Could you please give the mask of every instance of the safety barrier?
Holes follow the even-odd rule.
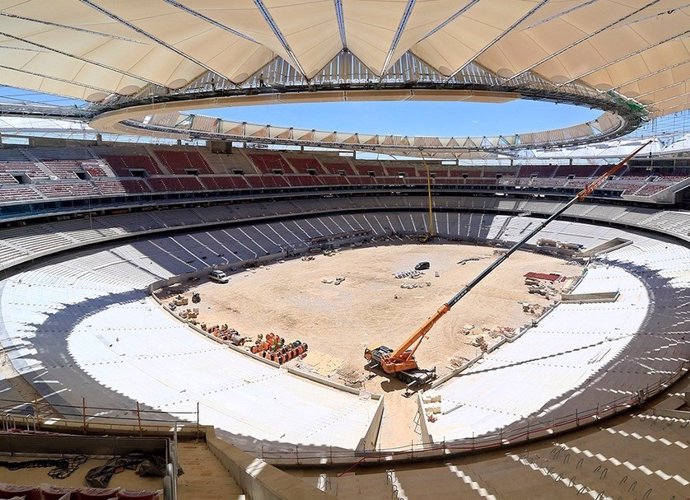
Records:
[[[323,466],[327,464],[386,464],[434,459],[512,446],[571,431],[578,428],[596,424],[602,420],[640,406],[646,401],[663,391],[687,373],[690,368],[690,362],[684,361],[678,365],[677,369],[670,375],[652,385],[642,388],[634,395],[623,396],[592,408],[578,410],[574,413],[557,417],[529,418],[495,432],[452,441],[428,444],[411,445],[395,448],[363,450],[358,452],[344,451],[301,449],[297,444],[292,451],[286,450],[284,446],[277,452],[262,448],[260,457],[269,463],[281,466]]]

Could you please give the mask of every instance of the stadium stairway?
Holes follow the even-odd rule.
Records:
[[[184,472],[178,479],[178,497],[182,500],[188,499],[203,500],[216,500],[221,498],[231,500],[246,500],[243,492],[227,471],[208,448],[205,442],[187,441],[189,442],[179,442],[177,447],[179,463]]]

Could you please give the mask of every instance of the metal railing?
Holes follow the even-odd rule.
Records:
[[[18,430],[36,431],[66,426],[75,431],[80,431],[84,434],[111,431],[118,431],[142,436],[153,433],[159,434],[176,435],[179,429],[193,427],[198,435],[203,432],[199,417],[199,402],[193,411],[180,411],[176,410],[168,412],[144,408],[138,401],[131,407],[90,406],[84,397],[81,405],[51,403],[42,398],[31,401],[26,401],[0,398],[0,429],[5,431]]]
[[[566,432],[597,423],[603,419],[627,412],[636,407],[640,407],[644,402],[657,395],[686,374],[690,366],[690,362],[684,360],[673,373],[651,385],[642,388],[634,395],[625,395],[594,407],[580,410],[566,415],[532,419],[528,418],[494,432],[451,441],[428,444],[415,444],[392,448],[355,451],[335,450],[331,448],[324,450],[295,446],[294,452],[286,451],[284,446],[279,452],[273,452],[267,447],[262,448],[260,458],[276,465],[285,464],[319,465],[330,464],[349,464],[353,468],[362,464],[381,463],[389,464],[396,461],[410,461],[452,456],[507,447]]]

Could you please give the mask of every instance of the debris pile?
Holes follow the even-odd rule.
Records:
[[[413,279],[417,279],[424,275],[424,273],[417,270],[406,270],[408,271],[403,271],[396,273],[393,274],[396,279],[402,279],[406,278]]]
[[[484,328],[483,332],[493,339],[501,337],[509,338],[515,335],[515,328],[511,327],[506,327],[500,326],[492,329],[488,328]]]
[[[400,288],[407,289],[412,289],[429,287],[431,286],[431,282],[419,283],[409,282],[411,283],[404,283],[400,285]]]
[[[478,335],[471,343],[471,345],[475,347],[479,347],[480,348],[482,352],[486,352],[488,349],[488,345],[483,335]]]
[[[337,277],[334,279],[326,278],[322,279],[322,283],[326,284],[330,284],[339,285],[347,278],[343,277]]]
[[[357,368],[348,363],[344,363],[337,371],[337,375],[342,382],[349,387],[356,388],[361,388],[364,383],[364,374]]]
[[[428,421],[433,422],[437,419],[436,415],[442,413],[442,408],[441,403],[442,399],[441,395],[437,392],[433,390],[427,390],[422,395],[422,401],[424,408],[425,413]]]
[[[469,257],[471,258],[466,258],[461,260],[456,263],[460,265],[465,265],[466,263],[474,261],[478,261],[483,259],[486,257]]]
[[[451,369],[456,369],[461,367],[466,364],[469,360],[469,359],[465,357],[458,354],[457,354],[450,357],[449,361]]]
[[[536,316],[541,316],[544,310],[544,307],[537,303],[533,303],[521,302],[522,307],[524,312]]]

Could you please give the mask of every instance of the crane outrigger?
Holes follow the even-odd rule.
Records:
[[[414,355],[426,336],[435,324],[459,301],[509,257],[551,222],[562,214],[571,206],[577,202],[583,200],[606,181],[610,176],[614,175],[645,147],[652,141],[648,141],[618,163],[601,175],[579,192],[568,202],[542,222],[474,278],[449,300],[445,303],[399,346],[395,350],[386,346],[365,349],[364,358],[371,363],[380,365],[385,373],[397,375],[400,379],[412,385],[421,385],[435,379],[435,370],[425,370],[419,368]]]

